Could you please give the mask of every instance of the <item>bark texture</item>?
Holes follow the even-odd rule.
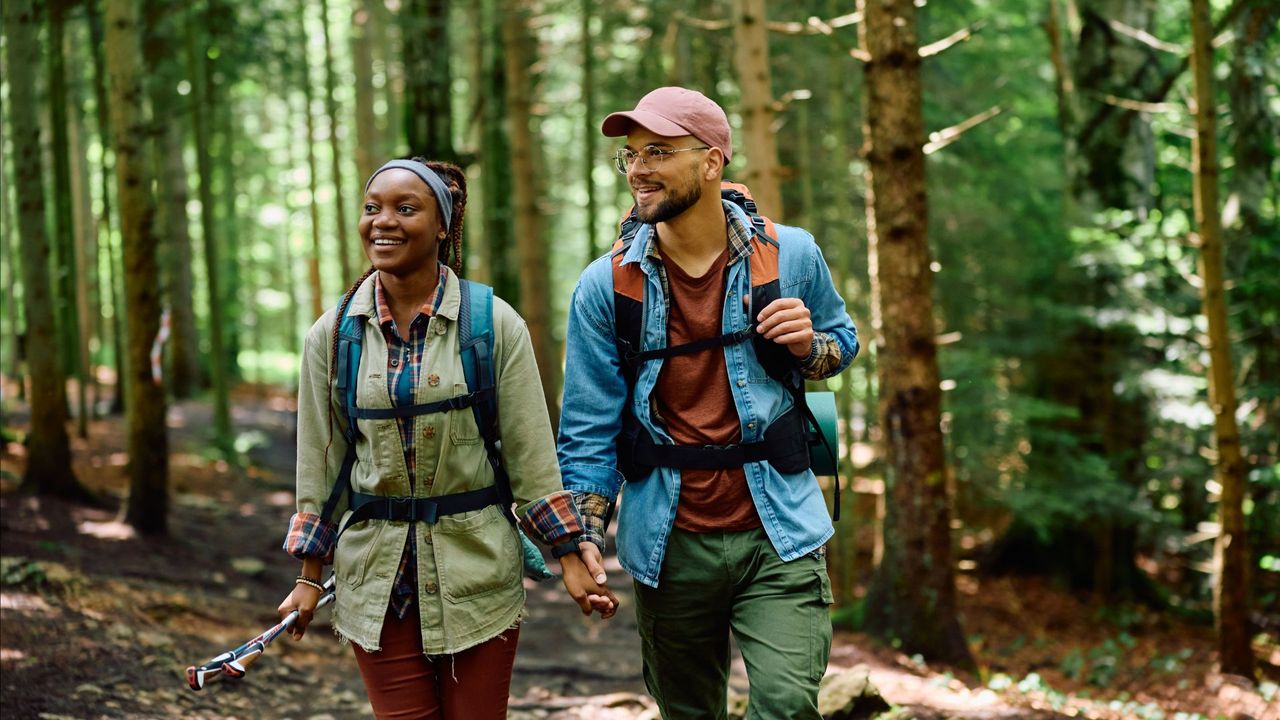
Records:
[[[887,464],[884,551],[867,600],[872,626],[888,638],[899,640],[904,653],[919,653],[931,660],[969,666],[973,663],[958,621],[950,533],[950,510],[940,418],[940,392],[932,301],[932,278],[928,243],[922,96],[915,7],[912,0],[860,0],[858,5],[865,18],[859,32],[862,47],[871,55],[866,65],[864,151],[867,158],[867,217],[873,322],[880,392],[879,413],[884,433]]]
[[[548,251],[545,235],[545,222],[539,207],[538,169],[545,167],[538,156],[541,143],[532,127],[531,100],[532,79],[528,70],[535,62],[528,14],[516,0],[508,0],[502,26],[506,58],[506,92],[516,217],[521,218],[520,229],[516,236],[521,300],[519,309],[527,324],[532,340],[548,411],[554,428],[558,427],[561,361],[557,345],[551,333],[551,308]]]
[[[128,316],[126,369],[128,377],[126,408],[128,468],[130,488],[125,517],[141,533],[156,534],[165,532],[168,501],[168,446],[165,419],[165,398],[162,385],[153,377],[150,357],[153,342],[159,329],[161,312],[157,242],[153,229],[154,204],[151,197],[148,158],[148,124],[143,112],[144,100],[140,54],[141,32],[136,5],[130,0],[106,0],[106,58],[112,122],[115,132],[116,174],[123,244],[125,307]]]
[[[77,499],[85,496],[71,468],[69,439],[66,428],[65,376],[58,352],[49,266],[50,244],[45,229],[45,204],[40,136],[34,78],[39,66],[40,6],[32,0],[9,0],[3,4],[6,63],[9,85],[8,112],[11,131],[19,232],[26,329],[26,354],[30,383],[31,430],[27,442],[27,467],[22,482],[23,490]]]
[[[1215,546],[1214,609],[1221,671],[1252,678],[1254,664],[1248,618],[1249,576],[1249,553],[1243,508],[1246,478],[1236,417],[1236,402],[1228,316],[1223,277],[1222,236],[1218,200],[1218,175],[1215,106],[1213,91],[1213,48],[1208,0],[1190,0],[1193,35],[1192,66],[1194,81],[1196,131],[1193,141],[1194,210],[1199,234],[1203,310],[1208,322],[1210,366],[1209,371],[1209,400],[1214,416],[1215,478],[1222,488],[1219,504],[1220,531]]]
[[[747,161],[745,171],[740,177],[751,190],[761,214],[779,221],[784,218],[778,171],[776,139],[772,127],[774,116],[768,48],[768,35],[764,0],[743,0],[733,3],[734,56],[742,97],[743,147]]]

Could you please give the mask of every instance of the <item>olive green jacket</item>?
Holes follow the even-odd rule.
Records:
[[[494,637],[520,621],[524,603],[520,541],[515,528],[494,505],[483,510],[442,517],[436,524],[378,521],[360,523],[343,533],[332,557],[337,578],[334,625],[339,634],[371,652],[380,648],[380,635],[398,565],[411,528],[416,534],[417,594],[424,653],[455,653]],[[376,495],[429,497],[480,489],[495,483],[471,408],[409,418],[416,436],[415,486],[411,491],[397,420],[361,420],[351,481],[354,491]],[[506,303],[495,297],[493,310],[495,335],[493,355],[496,376],[501,446],[519,514],[532,502],[563,490],[551,427],[528,331],[521,317]],[[301,367],[298,415],[297,512],[319,515],[336,479],[347,446],[342,429],[346,420],[331,377],[335,313],[331,308],[308,332]],[[468,392],[459,352],[458,323],[461,284],[450,270],[441,304],[431,321],[414,403],[437,401]],[[356,393],[360,407],[391,408],[387,383],[388,345],[378,325],[372,274],[355,292],[348,312],[367,318]],[[349,514],[344,498],[333,518],[343,522]]]

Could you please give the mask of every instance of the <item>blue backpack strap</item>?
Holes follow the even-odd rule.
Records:
[[[350,490],[350,478],[356,459],[356,445],[358,434],[355,417],[357,377],[362,354],[364,322],[362,316],[351,316],[348,303],[339,321],[336,355],[333,360],[336,364],[335,381],[337,392],[343,408],[343,434],[347,445],[339,472],[321,514],[322,519],[331,523],[339,501],[344,493]]]
[[[494,472],[495,485],[502,513],[516,528],[521,542],[522,562],[526,576],[539,581],[553,577],[538,549],[519,528],[512,507],[514,497],[498,444],[496,376],[493,360],[494,345],[493,300],[492,287],[460,278],[461,292],[458,325],[461,359],[469,393],[479,398],[471,407],[485,447],[487,458]]]
[[[510,508],[513,497],[508,476],[503,465],[498,443],[497,423],[498,413],[493,362],[494,333],[493,326],[493,292],[491,287],[483,284],[461,279],[461,296],[458,325],[461,358],[468,389],[471,394],[480,394],[480,401],[472,405],[472,410],[484,444],[503,506],[503,513],[514,523]]]

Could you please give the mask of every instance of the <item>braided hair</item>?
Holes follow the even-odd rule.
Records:
[[[414,155],[411,160],[424,164],[436,173],[445,183],[452,198],[452,214],[447,235],[438,248],[438,261],[452,269],[457,276],[463,276],[463,228],[467,197],[466,178],[461,168],[450,163],[429,160]],[[330,344],[329,384],[331,388],[336,378],[337,356],[341,321],[356,291],[366,279],[376,271],[371,265],[346,291],[337,308]],[[328,404],[328,440],[325,450],[325,465],[333,437],[333,402]]]

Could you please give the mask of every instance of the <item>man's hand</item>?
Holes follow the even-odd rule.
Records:
[[[785,345],[793,356],[800,358],[808,357],[811,351],[814,335],[810,311],[799,298],[779,298],[768,305],[757,316],[757,333],[776,343]]]
[[[585,615],[590,615],[593,611],[599,613],[602,619],[609,619],[617,612],[618,600],[604,582],[605,576],[599,561],[599,551],[593,543],[584,542],[579,544],[579,552],[566,555],[560,558],[563,582],[570,595]],[[596,569],[593,573],[585,559],[587,553],[586,546],[590,546],[595,552],[594,564]]]

